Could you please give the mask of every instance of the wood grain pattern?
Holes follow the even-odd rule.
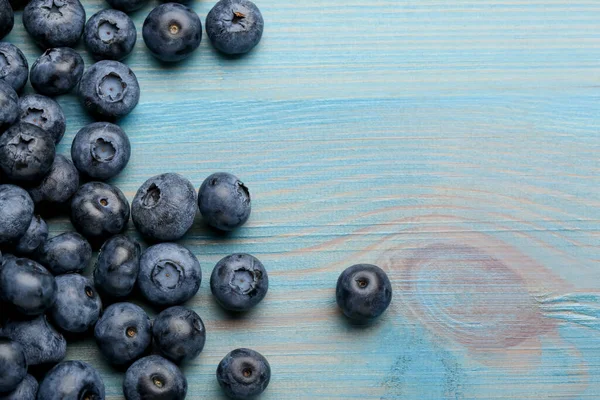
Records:
[[[189,399],[221,399],[213,373],[223,354],[236,347],[251,347],[265,354],[273,366],[273,381],[262,399],[579,399],[600,397],[600,29],[600,3],[594,0],[365,0],[293,1],[259,0],[267,25],[261,46],[247,57],[231,60],[216,54],[205,39],[195,56],[170,68],[159,65],[147,52],[139,34],[135,52],[127,61],[138,76],[143,90],[139,107],[120,124],[130,135],[134,153],[126,172],[115,180],[130,200],[141,183],[154,174],[169,171],[182,173],[199,186],[204,177],[217,170],[232,171],[244,179],[253,193],[253,215],[248,225],[229,237],[216,237],[199,221],[183,241],[199,257],[206,281],[190,305],[203,317],[209,334],[203,355],[185,368],[189,381]],[[339,271],[356,262],[380,263],[391,275],[395,292],[392,307],[377,324],[362,330],[348,325],[335,308],[334,287]],[[222,312],[211,298],[207,278],[218,259],[233,252],[250,252],[262,260],[270,272],[271,287],[267,299],[247,316],[233,319]],[[121,399],[121,375],[106,365],[91,341],[71,345],[68,356],[91,362],[102,370],[110,400]],[[72,95],[60,99],[70,123],[59,151],[68,153],[74,133],[89,121]],[[7,39],[23,49],[31,62],[40,54],[19,24]],[[193,6],[203,20],[214,2],[196,0]],[[107,5],[99,0],[84,1],[88,16]],[[52,234],[71,228],[66,218],[52,221]],[[153,3],[133,15],[138,32]]]

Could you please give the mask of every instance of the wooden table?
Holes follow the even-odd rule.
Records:
[[[201,315],[208,329],[206,348],[199,358],[184,368],[189,381],[189,399],[222,399],[214,374],[220,358],[236,347],[251,347],[263,353],[271,362],[274,379],[262,399],[561,399],[600,398],[600,28],[600,3],[594,0],[418,0],[360,0],[298,1],[260,0],[267,26],[260,46],[246,57],[231,60],[216,53],[205,39],[191,59],[166,68],[151,58],[141,38],[141,24],[155,2],[132,14],[139,32],[134,54],[127,61],[139,78],[143,94],[138,108],[120,123],[132,140],[133,157],[125,172],[114,181],[131,200],[140,184],[152,175],[169,171],[181,173],[198,186],[209,173],[224,170],[240,175],[253,193],[253,213],[248,225],[228,237],[216,236],[202,225],[200,218],[182,243],[190,247],[200,260],[205,278],[200,291],[190,305]],[[207,280],[216,261],[233,252],[249,252],[261,259],[268,269],[272,286],[266,299],[257,309],[237,319],[225,315],[211,298]],[[377,263],[389,273],[395,292],[391,307],[376,325],[360,329],[348,324],[335,307],[334,286],[341,270],[356,262]],[[70,345],[68,357],[82,359],[102,369],[109,399],[121,399],[121,374],[109,368],[91,341]],[[72,95],[59,99],[68,117],[68,132],[58,149],[67,155],[75,132],[90,121]],[[23,49],[31,64],[40,53],[19,23],[7,39]],[[203,20],[215,1],[195,1],[193,7]],[[67,218],[52,220],[52,235],[71,228]],[[89,16],[108,5],[98,0],[84,2]]]

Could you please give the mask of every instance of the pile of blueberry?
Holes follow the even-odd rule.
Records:
[[[219,231],[232,231],[247,222],[252,208],[249,190],[237,177],[228,173],[211,174],[197,191],[191,182],[175,172],[150,177],[138,190],[131,205],[118,187],[105,182],[124,170],[132,153],[128,136],[115,122],[135,109],[141,92],[134,72],[121,61],[131,53],[136,41],[136,27],[126,13],[139,9],[149,0],[107,0],[113,9],[102,10],[87,20],[80,0],[31,0],[25,4],[0,0],[0,40],[11,31],[15,21],[12,7],[24,7],[23,23],[28,33],[44,51],[30,68],[22,52],[11,43],[0,42],[0,273],[0,400],[100,400],[106,398],[103,380],[94,368],[83,361],[64,361],[68,339],[92,332],[102,355],[113,365],[126,370],[122,389],[127,400],[185,399],[188,382],[177,365],[195,359],[204,349],[206,333],[203,321],[194,311],[181,306],[198,292],[202,278],[201,266],[193,253],[177,242],[191,229],[198,209],[208,225]],[[202,25],[196,12],[179,3],[164,3],[150,12],[143,25],[143,41],[154,56],[165,62],[179,62],[198,48],[202,37]],[[219,305],[230,312],[245,312],[263,300],[269,287],[268,272],[258,259],[248,254],[232,254],[217,262],[210,279],[211,291]],[[264,21],[258,7],[248,0],[220,0],[206,17],[206,31],[214,47],[225,54],[244,54],[253,49],[261,39]],[[361,264],[346,269],[337,281],[337,304],[350,319],[363,323],[379,317],[390,304],[392,293],[389,277],[377,266]],[[233,399],[253,399],[265,390],[272,376],[268,361],[256,351],[242,348],[227,353],[217,368],[217,379],[226,394]],[[84,109],[99,121],[81,128],[71,144],[71,160],[55,151],[65,132],[67,121],[59,104],[50,97],[66,94],[76,89]],[[47,223],[40,216],[68,213],[75,230],[50,238]],[[142,308],[126,300],[136,291],[151,305],[162,310],[152,321]],[[71,48],[81,39],[97,62],[85,70],[82,57]],[[130,219],[150,246],[144,250],[136,240],[124,234]],[[93,248],[99,251],[92,278],[81,275],[92,259]],[[19,96],[29,78],[37,94]],[[42,379],[39,384],[30,372]]]

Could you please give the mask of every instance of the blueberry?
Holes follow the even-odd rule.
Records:
[[[21,50],[12,44],[5,42],[0,42],[0,81],[3,81],[8,84],[17,92],[21,92],[25,85],[28,79],[29,69],[27,60]]]
[[[128,13],[139,9],[143,7],[149,0],[106,0],[112,8]]]
[[[29,193],[36,204],[43,203],[55,205],[59,205],[67,203],[79,187],[79,174],[72,161],[57,153],[49,173],[46,175],[38,185],[29,189]]]
[[[43,313],[54,304],[57,288],[55,280],[48,270],[37,263],[31,260],[24,258],[16,258],[7,262],[3,262],[0,272],[0,298],[6,303],[15,307],[18,312],[27,315],[38,315]]]
[[[60,362],[65,356],[67,343],[63,336],[59,333],[48,322],[45,316],[40,316],[32,320],[6,320],[0,328],[0,336],[5,337],[18,342],[23,346],[25,353],[27,362],[29,366],[44,364],[48,364]]]
[[[25,354],[22,345],[14,341],[4,339],[0,339],[0,392],[10,392],[17,388],[27,374],[27,364]]]
[[[24,9],[23,14],[23,23],[25,28],[39,46],[43,48],[70,47],[74,47],[77,43],[82,34],[86,19],[86,14],[82,5],[79,0],[31,0]]]
[[[156,318],[153,324],[153,338],[155,343],[162,355],[174,362],[179,363],[192,360],[200,354],[204,347],[206,335],[206,331],[203,323],[200,317],[192,310],[179,306],[175,306],[162,311]]]
[[[234,350],[225,356],[218,366],[216,375],[220,386],[228,397],[238,400],[252,399],[264,392],[270,382],[271,372],[270,366],[266,358],[256,351],[249,349],[242,348]]]
[[[38,391],[37,400],[105,400],[105,387],[102,379],[99,373],[90,365],[81,361],[66,361],[57,365],[48,372],[41,383]]]
[[[202,274],[200,264],[194,255],[187,249],[179,244],[171,243],[162,243],[150,247],[143,252],[140,261],[140,269],[137,282],[142,294],[151,304],[159,306],[169,306],[181,304],[193,297],[200,287]]]
[[[128,163],[131,153],[131,146],[127,135],[120,127],[114,124],[106,122],[96,122],[83,127],[76,135],[73,141],[71,149],[71,156],[76,167],[83,174],[93,179],[104,180],[112,178],[122,171]]]
[[[239,312],[246,311],[258,304],[265,297],[268,290],[268,275],[263,265],[259,260],[252,256],[247,254],[233,254],[224,258],[217,263],[212,273],[210,283],[211,291],[220,305],[227,310]]]
[[[157,58],[166,62],[174,62],[182,60],[187,57],[198,48],[201,42],[202,34],[202,24],[197,14],[190,8],[184,5],[176,3],[167,3],[158,6],[153,10],[144,21],[143,30],[143,38],[151,53]]]
[[[160,400],[164,399],[173,400],[181,400],[185,399],[187,392],[187,381],[184,375],[178,367],[168,360],[156,355],[152,355],[141,359],[132,364],[126,372],[123,384],[123,392],[126,400]]]
[[[18,96],[14,89],[8,84],[0,80],[0,135],[19,118],[19,103]]]
[[[130,208],[127,200],[121,190],[114,186],[101,182],[90,182],[81,186],[72,198],[71,205],[71,221],[77,230],[88,239],[94,242],[103,241],[112,236],[122,232],[126,229],[130,214]]]
[[[96,60],[115,60],[119,61],[127,57],[132,51],[135,45],[137,38],[137,32],[134,23],[128,15],[121,11],[110,9],[100,11],[92,16],[88,21],[85,27],[84,34],[84,40],[86,48]]]
[[[45,131],[53,138],[55,143],[59,143],[65,133],[66,127],[66,119],[63,111],[60,105],[54,100],[45,96],[35,94],[31,95],[22,96],[19,102],[20,112],[20,121],[36,125]]]
[[[102,246],[94,270],[94,280],[97,288],[104,294],[110,297],[119,298],[127,296],[131,293],[137,280],[141,253],[141,247],[138,242],[125,235],[116,235],[109,239]]]
[[[38,387],[38,383],[34,377],[30,375],[26,375],[24,379],[21,382],[13,391],[4,393],[0,393],[0,400],[35,400],[36,398]]]
[[[144,310],[138,306],[130,303],[115,303],[107,308],[95,327],[94,335],[98,346],[101,352],[106,358],[110,362],[115,365],[125,365],[134,361],[143,355],[151,344],[151,327],[150,320]]]
[[[230,231],[242,225],[248,220],[251,210],[251,202],[249,190],[237,177],[228,173],[222,172],[210,175],[202,184],[199,190],[198,199],[198,203],[200,211],[204,219],[210,226],[223,231]]]
[[[102,307],[102,303],[100,297],[93,288],[93,284],[89,279],[78,274],[69,274],[60,276],[56,278],[57,288],[56,300],[49,313],[56,326],[65,331],[76,333],[85,332],[98,321]]]
[[[89,68],[80,81],[79,90],[80,99],[83,105],[90,114],[99,119],[115,119],[123,117],[131,112],[136,106],[139,100],[140,94],[139,84],[135,75],[131,69],[118,61],[104,60],[96,63]]]
[[[193,185],[185,178],[178,174],[172,173],[166,173],[149,178],[138,190],[132,202],[132,219],[138,231],[148,238],[159,241],[172,241],[180,239],[192,226],[197,211],[196,194]]]
[[[69,92],[79,83],[84,71],[84,62],[81,56],[74,50],[68,47],[62,47],[48,49],[35,61],[31,68],[30,75],[30,83],[37,92],[47,96],[55,96],[65,94]]]
[[[255,47],[260,41],[263,33],[264,21],[261,13],[257,6],[252,2],[248,0],[220,0],[209,12],[206,19],[206,29],[208,37],[215,48],[224,53],[229,55],[247,53]]]
[[[14,181],[37,181],[43,178],[49,172],[55,157],[55,146],[54,141],[48,133],[37,126],[27,123],[20,122],[11,126],[0,138],[0,168],[5,176]]]
[[[47,267],[52,274],[57,275],[79,272],[83,271],[90,262],[92,255],[92,249],[88,241],[81,235],[75,232],[65,232],[48,240],[38,249],[37,258],[41,264]]]
[[[0,0],[0,40],[2,39],[12,31],[14,24],[14,13],[11,5],[8,0]]]
[[[365,323],[373,320],[378,317],[386,310],[390,303],[392,298],[392,289],[390,281],[385,272],[377,266],[368,264],[356,264],[344,270],[338,279],[336,291],[336,300],[338,305],[347,317],[359,323]]]
[[[20,187],[12,185],[0,185],[0,244],[12,242],[23,236],[27,231],[33,217],[34,205],[28,193]]]
[[[48,238],[48,227],[45,221],[38,215],[35,215],[32,219],[26,232],[16,243],[14,247],[16,254],[26,255],[34,253]]]

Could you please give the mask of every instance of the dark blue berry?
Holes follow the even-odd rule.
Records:
[[[220,305],[227,310],[239,312],[246,311],[258,304],[266,296],[268,289],[268,275],[263,265],[259,260],[252,256],[247,254],[234,254],[224,258],[217,263],[212,273],[210,283],[211,291]]]
[[[14,247],[15,253],[22,255],[28,255],[33,253],[47,240],[49,231],[46,222],[38,215],[33,217],[26,232],[16,243]]]
[[[219,384],[227,396],[232,399],[239,400],[253,399],[264,391],[270,382],[271,374],[270,366],[266,358],[256,351],[249,349],[242,348],[234,350],[225,356],[218,366],[216,374]]]
[[[94,334],[97,344],[101,352],[106,358],[110,362],[115,365],[126,365],[134,361],[143,355],[151,344],[151,327],[150,320],[145,312],[139,306],[129,303],[115,303],[107,308],[95,327]]]
[[[85,27],[84,34],[84,42],[87,49],[96,60],[115,60],[119,61],[127,57],[132,51],[135,45],[137,38],[137,32],[134,24],[130,17],[122,11],[110,9],[100,11],[92,16],[88,21]]]
[[[57,154],[51,168],[49,173],[43,178],[39,184],[29,189],[29,193],[36,204],[63,205],[68,202],[79,187],[79,173],[72,162],[63,155]]]
[[[5,176],[14,181],[26,182],[27,181],[39,181],[49,172],[55,157],[55,146],[53,138],[44,130],[32,124],[20,122],[11,126],[0,138],[0,168]]]
[[[54,278],[46,268],[31,260],[24,258],[16,258],[5,262],[3,261],[0,271],[0,299],[6,303],[14,307],[19,312],[26,315],[38,315],[43,313],[53,305],[55,301],[57,286]]]
[[[172,173],[166,173],[149,178],[138,190],[132,202],[132,219],[138,231],[148,238],[159,241],[172,241],[180,239],[192,227],[197,210],[197,197],[193,185],[185,178],[178,174]]]
[[[94,270],[94,279],[96,287],[104,294],[110,297],[117,298],[128,296],[132,291],[137,280],[141,253],[141,247],[138,242],[125,235],[116,235],[109,239],[102,246]]]
[[[184,5],[176,3],[167,3],[158,6],[150,13],[144,22],[143,29],[143,38],[147,47],[154,56],[159,59],[166,62],[176,62],[186,58],[199,47],[202,37],[202,24],[197,14],[190,8]]]
[[[184,375],[176,365],[166,359],[156,355],[152,355],[141,359],[132,364],[126,372],[123,384],[123,391],[126,400],[159,400],[163,399],[174,400],[181,400],[185,399],[187,392],[187,381]]]
[[[207,34],[215,48],[224,53],[230,55],[247,53],[255,47],[260,41],[263,33],[264,21],[261,13],[257,6],[252,2],[248,0],[220,0],[211,10],[208,14],[206,20],[206,28]]]
[[[84,127],[76,134],[71,147],[71,156],[76,167],[82,174],[93,179],[106,180],[115,176],[123,170],[128,163],[131,153],[131,146],[127,135],[120,127],[114,124],[106,122],[95,122]]]
[[[40,94],[48,96],[55,96],[65,94],[69,92],[79,83],[84,71],[84,62],[81,56],[74,50],[68,47],[48,48],[34,63],[31,68],[30,75],[30,82],[34,89]]]
[[[11,86],[17,92],[21,92],[25,85],[28,79],[29,71],[28,63],[26,58],[20,49],[10,43],[4,42],[0,42],[0,81],[3,81]]]
[[[99,373],[90,365],[81,361],[66,361],[57,365],[48,372],[39,386],[37,400],[105,400],[105,387],[102,379]]]
[[[27,364],[25,354],[22,345],[14,341],[4,339],[0,339],[0,392],[9,392],[15,390],[23,380],[27,374]]]
[[[107,1],[111,7],[124,12],[129,13],[133,11],[137,10],[143,7],[149,0],[107,0]]]
[[[13,391],[4,393],[0,393],[0,400],[35,400],[37,395],[38,387],[38,383],[34,377],[30,375],[26,375],[24,379],[21,382]]]
[[[35,94],[31,95],[26,95],[20,98],[19,104],[20,110],[20,121],[35,125],[47,132],[53,139],[55,143],[59,143],[65,133],[66,127],[66,119],[63,111],[60,105],[54,100],[45,96]]]
[[[95,244],[104,241],[108,238],[125,230],[130,216],[130,208],[127,200],[121,190],[115,186],[100,182],[90,182],[81,186],[72,198],[71,205],[71,222],[80,233]]]
[[[29,227],[33,217],[34,205],[32,200],[28,193],[20,187],[12,185],[0,185],[0,244],[4,244],[14,242],[24,235]]]
[[[138,276],[138,286],[143,296],[152,304],[158,306],[171,306],[181,304],[193,297],[199,289],[202,276],[200,264],[196,258],[187,248],[175,243],[162,243],[150,247],[143,252],[140,261],[140,270]]]
[[[198,199],[198,204],[202,216],[209,225],[217,229],[224,231],[230,231],[244,224],[249,218],[251,211],[251,202],[249,190],[237,177],[228,173],[222,172],[210,175],[202,184],[199,190]]]
[[[0,80],[0,135],[11,125],[16,122],[19,116],[19,101],[18,96],[14,89],[8,84]]]
[[[11,5],[8,0],[0,0],[0,40],[2,39],[12,31],[14,24],[14,13]]]
[[[365,323],[373,320],[378,317],[386,310],[390,303],[392,298],[392,289],[390,281],[385,272],[377,266],[368,264],[358,264],[345,269],[338,279],[336,291],[336,300],[338,305],[347,317],[359,323]]]
[[[27,362],[29,366],[44,364],[48,364],[60,362],[65,356],[67,343],[63,336],[59,333],[48,322],[45,316],[40,316],[32,320],[14,320],[10,319],[4,322],[0,328],[0,336],[5,337],[18,342],[22,345],[25,352]]]
[[[77,43],[82,34],[86,19],[86,13],[81,3],[77,0],[31,0],[24,9],[23,14],[23,23],[27,31],[38,45],[44,49],[60,47],[74,47]]]
[[[96,63],[87,70],[80,81],[79,90],[80,99],[84,107],[91,115],[99,119],[106,119],[111,120],[123,117],[131,112],[136,106],[139,100],[140,94],[139,84],[135,75],[131,69],[118,61],[104,60]]]
[[[92,255],[92,248],[88,241],[81,235],[75,232],[65,232],[48,240],[38,249],[37,256],[38,261],[46,267],[52,274],[57,275],[80,272],[84,270],[90,262]]]
[[[50,310],[49,314],[56,326],[65,331],[76,333],[85,332],[97,322],[101,313],[102,305],[100,297],[96,292],[91,281],[89,279],[78,274],[68,274],[56,277],[57,288],[56,301]]]
[[[179,363],[189,361],[195,358],[200,354],[204,347],[206,336],[206,332],[205,327],[201,319],[193,310],[179,306],[175,306],[162,311],[155,319],[152,330],[154,342],[162,355],[174,362]]]

